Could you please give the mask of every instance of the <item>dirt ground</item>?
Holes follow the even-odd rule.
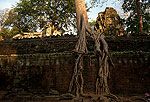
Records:
[[[144,95],[140,95],[136,96],[137,95],[132,96],[118,95],[114,95],[112,94],[100,96],[101,95],[89,94],[91,93],[84,95],[83,95],[80,97],[76,97],[72,94],[68,93],[64,94],[60,94],[60,93],[54,90],[53,90],[47,94],[42,93],[38,93],[24,92],[26,91],[22,92],[10,92],[2,90],[0,92],[0,102],[147,102]]]

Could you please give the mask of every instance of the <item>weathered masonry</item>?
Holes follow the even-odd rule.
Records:
[[[45,39],[41,40],[41,39],[29,39],[9,41],[1,41],[0,44],[0,89],[23,88],[27,90],[32,88],[33,89],[39,89],[46,90],[53,89],[57,90],[62,93],[67,92],[69,84],[73,71],[76,55],[76,53],[72,52],[77,41],[77,38],[73,37],[68,38],[59,38]],[[150,41],[150,36],[146,37],[136,37],[128,38],[124,37],[114,38],[106,38],[109,45],[109,50],[110,48],[112,58],[115,65],[114,69],[111,68],[111,77],[109,81],[110,88],[112,93],[121,94],[143,94],[146,92],[150,92],[150,45],[149,47]],[[84,87],[84,92],[90,92],[95,93],[95,84],[97,72],[97,62],[95,57],[92,52],[93,47],[93,42],[89,39],[88,48],[89,50],[89,54],[85,56],[84,63],[84,78],[85,82]]]

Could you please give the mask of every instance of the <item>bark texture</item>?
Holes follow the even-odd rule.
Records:
[[[137,12],[137,14],[139,19],[140,29],[140,33],[144,34],[143,33],[143,20],[141,7],[140,2],[140,0],[136,0]]]
[[[88,23],[88,19],[86,10],[84,0],[75,0],[75,5],[77,17],[77,22],[78,34],[79,38],[74,50],[74,51],[78,53],[78,58],[76,59],[74,71],[72,78],[70,82],[69,90],[70,92],[73,88],[73,85],[75,85],[75,90],[77,98],[83,94],[83,90],[84,80],[82,74],[83,70],[83,56],[88,53],[86,36],[91,37],[95,43],[95,54],[97,58],[98,64],[99,64],[98,69],[96,85],[96,94],[102,95],[110,93],[107,80],[109,75],[109,67],[110,63],[113,67],[113,64],[108,51],[108,45],[104,38],[104,34],[103,33],[99,33],[90,28],[89,24]]]

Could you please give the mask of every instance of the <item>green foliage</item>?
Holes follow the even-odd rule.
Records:
[[[102,7],[106,4],[108,3],[115,4],[122,2],[122,0],[89,0],[92,7]]]
[[[90,22],[89,23],[90,26],[94,26],[96,24],[96,20],[93,20]]]
[[[3,10],[0,10],[0,27],[2,28],[6,26],[5,23],[5,22],[8,18],[9,14],[8,15],[9,10],[7,9]]]
[[[140,30],[140,26],[138,17],[137,12],[137,7],[135,1],[136,0],[124,0],[122,7],[125,13],[130,13],[129,17],[125,20],[124,21],[124,22],[127,27],[126,32],[127,30],[127,33],[135,34],[133,35],[139,34]],[[150,32],[150,12],[147,11],[150,10],[150,3],[149,5],[148,0],[142,0],[141,5],[142,12],[143,22],[143,31],[146,33]]]
[[[36,19],[34,19],[33,14],[36,12],[33,12],[31,3],[27,0],[21,0],[20,3],[19,2],[13,10],[11,10],[9,18],[7,24],[10,25],[15,25],[18,29],[19,27],[19,32],[30,32],[28,31],[32,32],[36,31],[37,27],[38,28]]]
[[[9,35],[7,35],[9,31],[7,28],[3,28],[2,30],[1,28],[0,35],[1,36],[5,39],[7,39]]]
[[[3,39],[7,39],[11,38],[15,35],[19,33],[19,29],[15,26],[14,27],[13,25],[12,28],[10,24],[10,21],[11,23],[14,18],[10,15],[12,14],[12,10],[9,11],[8,9],[5,10],[0,10],[0,35]],[[11,29],[10,30],[10,26],[11,28]]]
[[[8,31],[5,29],[9,27],[7,25],[6,22],[9,16],[9,10],[7,9],[3,9],[5,10],[0,10],[0,32],[4,31],[2,32],[4,33]]]
[[[0,36],[2,36],[4,40],[5,39],[9,39],[13,37],[15,35],[19,33],[19,29],[18,28],[14,26],[14,27],[11,28],[13,29],[6,28],[2,28],[0,32]]]
[[[37,30],[37,28],[45,28],[43,27],[47,24],[50,24],[55,26],[55,28],[63,30],[65,29],[69,29],[69,26],[72,25],[74,26],[75,18],[75,14],[74,16],[75,11],[74,6],[74,0],[20,0],[20,3],[16,3],[18,4],[14,7],[14,10],[11,17],[14,19],[12,20],[10,19],[11,24],[15,25],[24,32],[33,31]]]
[[[11,38],[12,37],[15,35],[20,33],[18,28],[15,26],[13,26],[9,33],[11,34]]]

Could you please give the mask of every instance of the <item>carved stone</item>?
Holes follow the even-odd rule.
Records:
[[[118,15],[116,10],[115,9],[110,7],[106,7],[105,11],[103,12],[99,12],[96,22],[95,27],[94,25],[94,29],[98,32],[104,32],[106,36],[107,35],[123,36],[121,35],[123,35],[125,31],[124,30],[124,26],[120,20],[120,16]]]
[[[4,39],[2,38],[4,37],[0,36],[0,41]]]

